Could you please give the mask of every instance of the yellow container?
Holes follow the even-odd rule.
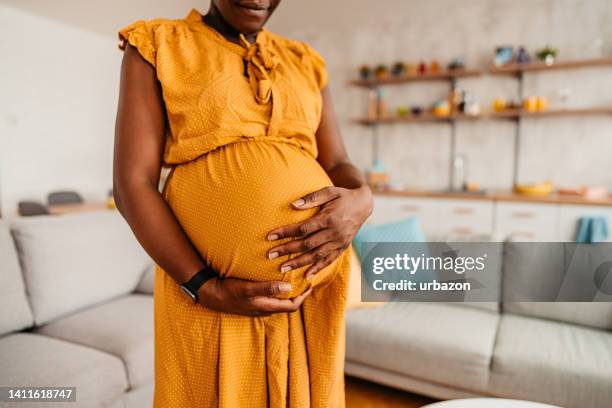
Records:
[[[538,111],[546,111],[548,108],[548,98],[542,96],[537,98],[536,107]]]
[[[523,107],[525,111],[530,112],[536,112],[538,109],[538,103],[537,105],[538,98],[534,97],[528,97],[524,99],[523,103]]]
[[[499,112],[503,111],[506,107],[506,102],[505,100],[500,98],[496,98],[493,102],[493,109],[495,112]]]

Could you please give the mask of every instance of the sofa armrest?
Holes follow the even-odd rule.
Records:
[[[154,283],[155,271],[156,267],[155,264],[151,264],[145,271],[142,276],[135,290],[136,293],[149,294],[153,295]]]

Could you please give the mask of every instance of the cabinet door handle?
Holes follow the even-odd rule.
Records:
[[[416,212],[420,211],[420,207],[416,205],[402,205],[400,208],[401,211],[408,212]]]
[[[535,233],[527,231],[513,231],[510,235],[510,236],[515,237],[524,237],[530,239],[534,239],[535,237]]]
[[[461,215],[466,215],[475,213],[473,208],[465,207],[456,207],[453,212],[454,214]]]
[[[524,219],[533,218],[535,217],[535,213],[528,211],[517,211],[512,213],[512,217],[515,218],[520,218]]]
[[[469,234],[473,234],[473,230],[471,228],[465,227],[460,227],[456,228],[453,228],[451,231],[452,233],[464,235]]]

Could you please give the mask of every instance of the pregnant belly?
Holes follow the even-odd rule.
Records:
[[[306,266],[284,274],[280,273],[280,265],[289,258],[283,257],[268,261],[267,252],[280,242],[271,242],[266,239],[268,232],[277,227],[300,222],[314,215],[317,210],[294,210],[290,203],[306,194],[333,184],[330,179],[315,159],[299,148],[288,144],[250,141],[231,144],[218,149],[194,161],[176,167],[166,187],[165,196],[179,222],[199,252],[222,276],[257,281],[283,280],[292,283],[293,290],[286,296],[292,297],[317,284],[330,278],[334,267],[334,263],[318,273],[311,283],[303,279]]]

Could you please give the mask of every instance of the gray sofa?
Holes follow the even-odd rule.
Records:
[[[54,217],[47,216],[17,219],[8,226],[6,222],[0,224],[0,386],[75,386],[77,401],[62,404],[36,403],[0,403],[0,407],[53,406],[80,407],[144,407],[152,405],[153,342],[152,263],[136,241],[126,224],[115,211]]]
[[[17,219],[8,225],[0,221],[0,386],[76,386],[78,403],[64,403],[65,407],[149,407],[152,401],[153,345],[152,265],[117,212]],[[354,376],[442,399],[488,395],[548,402],[565,407],[595,408],[612,406],[612,304],[525,304],[508,304],[501,308],[496,304],[392,303],[376,308],[354,309],[348,312],[346,373]],[[526,279],[530,271],[515,251],[505,251],[503,287],[511,287],[512,279]],[[0,403],[0,407],[41,407],[41,403]]]
[[[569,408],[612,408],[612,303],[509,303],[389,303],[381,307],[352,310],[347,317],[346,374],[441,399],[490,396],[537,401]],[[530,288],[537,282],[553,282],[558,273],[544,253],[530,257],[521,251],[526,245],[507,241],[503,246],[503,260],[501,264],[501,295],[507,299],[518,288]]]

